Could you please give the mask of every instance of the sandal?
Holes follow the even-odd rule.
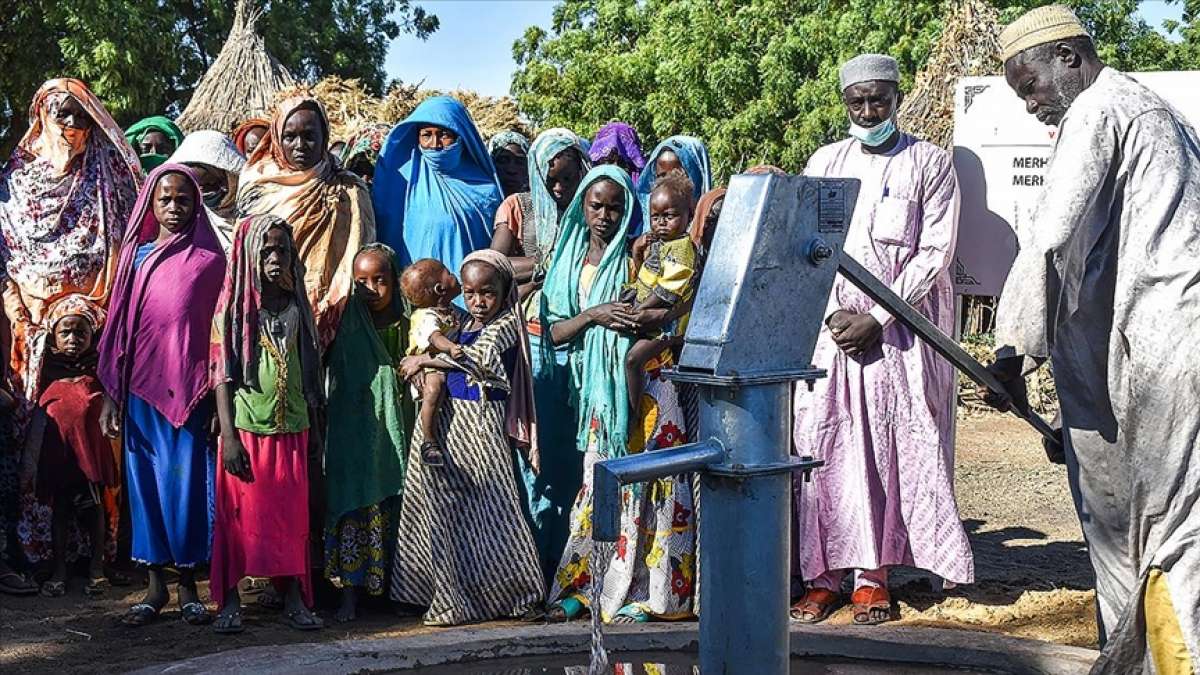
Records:
[[[39,593],[39,587],[22,575],[14,571],[8,571],[0,575],[0,592],[11,595],[18,596],[24,596],[35,595]]]
[[[207,625],[213,621],[213,616],[202,603],[193,601],[183,604],[180,608],[182,616],[182,620],[189,625],[196,626]]]
[[[840,595],[830,590],[818,588],[808,588],[799,601],[792,605],[789,614],[792,620],[805,624],[813,624],[823,622],[836,609],[840,600]]]
[[[851,599],[853,610],[853,622],[857,625],[876,625],[891,620],[891,602],[890,595],[885,587],[864,586],[857,589],[853,592]],[[886,618],[877,618],[873,615],[879,611],[886,612]]]
[[[148,624],[159,616],[160,609],[146,603],[139,603],[130,607],[122,617],[120,623],[127,627],[140,627]]]
[[[109,581],[106,577],[102,576],[101,577],[89,578],[85,584],[83,591],[85,596],[95,598],[103,595],[109,586]]]
[[[284,618],[289,627],[302,631],[311,631],[321,629],[324,625],[322,620],[318,617],[314,615],[306,608],[302,608],[304,607],[284,613]],[[304,621],[299,620],[303,617]]]
[[[66,583],[63,581],[45,581],[40,588],[40,595],[49,598],[55,598],[64,596],[66,591]]]
[[[110,583],[113,587],[127,587],[133,585],[134,581],[132,577],[118,570],[113,569],[107,573],[107,577]]]
[[[434,467],[441,467],[445,465],[445,460],[444,451],[436,441],[427,440],[421,443],[420,450],[420,460],[424,465]]]
[[[243,633],[244,629],[242,619],[242,612],[239,610],[232,612],[218,614],[214,624],[214,630],[217,634],[228,635]]]

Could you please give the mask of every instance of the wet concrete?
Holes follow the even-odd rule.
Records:
[[[296,673],[362,673],[396,671],[500,658],[588,653],[590,637],[586,623],[484,628],[460,627],[431,634],[382,639],[250,647],[144,668],[137,673],[170,673],[176,675],[217,672]],[[908,627],[793,626],[791,632],[791,655],[873,660],[913,665],[928,664],[1019,674],[1072,675],[1087,672],[1098,653],[1092,650],[971,631]],[[698,644],[697,624],[660,623],[605,628],[605,643],[611,651],[696,651]]]

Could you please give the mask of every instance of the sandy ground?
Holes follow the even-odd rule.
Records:
[[[912,572],[896,572],[894,594],[899,606],[900,624],[970,628],[1094,648],[1096,639],[1095,608],[1090,569],[1068,492],[1064,469],[1047,463],[1035,434],[1014,418],[992,415],[960,419],[957,462],[958,503],[976,556],[977,584],[936,593],[925,576]],[[237,636],[216,636],[210,628],[194,628],[182,623],[174,599],[156,623],[138,630],[124,629],[117,622],[122,611],[140,598],[141,588],[115,589],[96,601],[82,597],[82,579],[73,580],[64,599],[0,597],[0,671],[19,673],[50,672],[121,672],[143,665],[255,645],[391,636],[426,631],[415,619],[397,619],[382,606],[365,608],[358,622],[301,635],[280,623],[277,613],[250,607],[245,614],[246,632]],[[830,623],[850,623],[848,607],[831,616]],[[207,597],[206,583],[200,592]]]

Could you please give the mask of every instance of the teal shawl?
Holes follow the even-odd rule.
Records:
[[[532,225],[536,230],[536,240],[544,256],[542,263],[543,268],[547,267],[552,259],[553,245],[558,239],[560,223],[558,207],[546,184],[546,177],[550,169],[551,162],[560,154],[569,148],[575,147],[579,154],[582,170],[585,172],[591,169],[591,162],[582,145],[582,139],[572,131],[562,128],[553,128],[540,133],[533,143],[528,153],[528,171],[530,179],[530,195],[534,211],[534,221]]]
[[[328,424],[325,456],[327,491],[326,524],[332,528],[343,515],[402,492],[408,446],[414,418],[413,406],[408,387],[397,375],[392,356],[375,326],[369,309],[358,292],[349,299],[328,358]],[[399,339],[407,339],[408,322],[401,311],[396,311]],[[377,248],[389,253],[391,249],[378,243],[364,248]],[[394,295],[401,296],[396,282]]]
[[[593,168],[586,176],[560,223],[559,236],[542,292],[542,324],[547,332],[552,324],[575,317],[585,309],[605,303],[617,301],[629,274],[626,241],[631,219],[638,204],[629,174],[614,165],[604,165]],[[588,328],[567,347],[570,360],[572,394],[579,412],[576,444],[581,451],[586,449],[592,419],[598,421],[598,452],[608,458],[623,456],[626,452],[629,417],[629,407],[623,363],[633,339],[629,336],[595,325]],[[621,186],[625,193],[625,207],[620,224],[601,260],[592,286],[585,302],[581,303],[579,290],[581,266],[589,247],[589,229],[584,219],[583,206],[584,196],[591,185],[602,179],[609,179]],[[548,338],[541,341],[544,349],[550,349]]]

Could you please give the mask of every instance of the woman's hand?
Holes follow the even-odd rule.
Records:
[[[630,304],[614,302],[601,304],[584,310],[592,324],[598,325],[607,329],[627,333],[632,333],[638,329],[638,320],[637,315]]]
[[[221,456],[224,469],[228,473],[247,483],[253,483],[254,481],[248,453],[237,433],[222,435]]]
[[[109,396],[105,395],[99,420],[101,430],[104,435],[109,438],[117,438],[121,431],[121,426],[120,413],[116,404]]]

